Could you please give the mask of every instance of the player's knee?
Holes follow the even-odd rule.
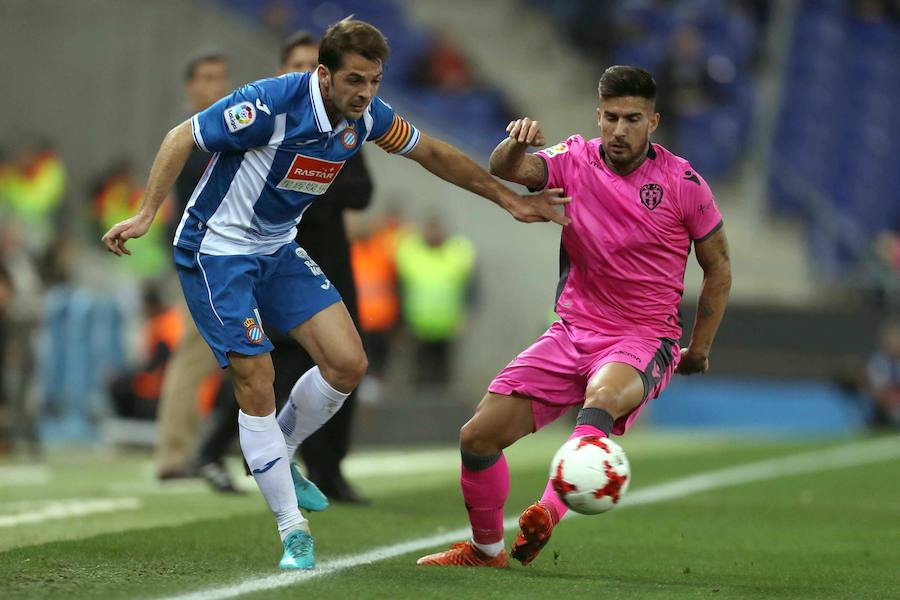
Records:
[[[251,368],[231,369],[236,397],[243,411],[248,414],[255,416],[266,416],[275,410],[273,385],[274,381],[274,370],[271,363],[255,363]]]
[[[464,451],[472,454],[481,455],[487,455],[494,454],[502,450],[501,444],[479,423],[477,417],[474,417],[460,428],[460,448]]]
[[[368,360],[364,351],[346,352],[339,358],[326,365],[320,365],[320,370],[324,379],[333,387],[341,392],[348,393],[356,387],[365,375],[368,367]]]
[[[586,393],[584,406],[590,408],[599,408],[604,410],[617,419],[625,414],[629,412],[627,399],[623,391],[607,385],[589,386]]]

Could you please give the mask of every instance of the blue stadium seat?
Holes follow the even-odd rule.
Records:
[[[848,16],[847,2],[829,1],[805,2],[797,21],[778,126],[773,142],[773,170],[769,190],[773,209],[783,213],[802,215],[810,222],[810,251],[819,266],[833,275],[852,272],[860,251],[833,235],[821,213],[823,208],[844,219],[845,228],[856,232],[864,242],[884,228],[895,226],[900,216],[900,202],[896,201],[900,175],[894,160],[900,150],[900,120],[895,118],[895,108],[900,102],[900,27],[892,23],[863,23]],[[802,192],[785,182],[785,175],[795,175],[806,180],[805,187],[816,189],[822,203],[817,209],[804,202]],[[784,161],[784,151],[793,158]]]
[[[415,88],[407,83],[410,72],[427,50],[431,41],[430,33],[411,25],[401,4],[394,0],[291,0],[295,22],[287,24],[290,28],[310,30],[319,35],[323,33],[323,24],[313,23],[313,16],[324,11],[327,16],[336,19],[352,14],[357,18],[369,21],[384,33],[391,47],[392,55],[386,69],[390,74],[386,81],[385,91],[398,106],[407,105],[415,107],[416,114],[432,123],[454,141],[481,153],[490,152],[508,122],[509,115],[505,114],[504,103],[499,90],[488,88],[465,93],[454,98],[432,90]],[[281,0],[219,0],[226,6],[245,17],[254,18],[261,21],[270,5]]]

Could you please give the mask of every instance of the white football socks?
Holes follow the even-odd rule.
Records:
[[[306,521],[298,509],[297,499],[290,470],[290,462],[284,439],[274,413],[262,417],[250,416],[240,410],[238,415],[240,444],[245,459],[268,505],[275,515],[282,539],[293,529],[304,525]]]
[[[341,407],[349,394],[343,393],[333,388],[322,376],[318,366],[315,366],[299,378],[293,388],[287,401],[278,416],[278,423],[284,435],[288,456],[292,458],[301,443],[326,423]]]

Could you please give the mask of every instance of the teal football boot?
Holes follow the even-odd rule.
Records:
[[[302,529],[294,529],[283,541],[284,552],[278,566],[283,570],[310,570],[315,568],[314,547],[314,542],[310,533]]]
[[[296,463],[291,461],[290,465],[297,501],[299,508],[314,512],[323,511],[328,508],[329,504],[326,496],[318,489],[316,485],[304,477]]]

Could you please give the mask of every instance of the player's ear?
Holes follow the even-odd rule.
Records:
[[[660,114],[655,111],[650,119],[650,124],[649,133],[653,133],[658,127],[660,120]]]
[[[602,115],[601,107],[598,106],[596,110],[597,120],[598,127],[599,126],[601,126],[601,113]]]
[[[325,65],[319,64],[317,68],[317,72],[318,78],[326,92],[330,89],[331,81],[331,74],[329,69]]]

